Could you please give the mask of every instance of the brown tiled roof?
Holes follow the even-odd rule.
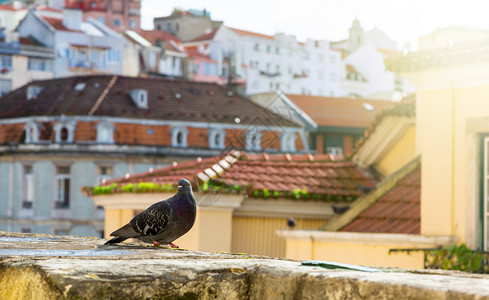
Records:
[[[217,32],[219,28],[213,30],[210,32],[209,32],[197,37],[190,41],[190,42],[205,41],[210,40],[214,37]]]
[[[357,232],[386,233],[420,234],[420,205],[421,175],[420,167],[419,167],[398,182],[396,186],[372,205],[357,216],[352,222],[340,229],[340,231]]]
[[[274,37],[272,36],[259,33],[244,30],[228,27],[232,30],[238,34],[242,36],[249,36],[262,38],[269,39],[274,39]]]
[[[76,30],[72,30],[65,27],[62,21],[63,20],[58,18],[54,18],[43,16],[41,16],[41,18],[56,30],[63,31],[77,32],[81,32],[83,31]]]
[[[156,46],[158,41],[165,41],[165,47],[170,50],[180,52],[180,49],[175,48],[169,41],[173,41],[178,45],[182,44],[181,43],[180,39],[168,32],[161,30],[141,30],[140,35],[152,44]]]
[[[179,79],[131,77],[105,75],[84,76],[34,81],[3,96],[0,102],[0,119],[29,116],[50,115],[87,115],[93,111],[93,116],[107,116],[146,119],[206,122],[235,124],[235,117],[240,118],[240,124],[252,124],[268,126],[273,126],[277,125],[299,127],[295,123],[263,108],[250,100],[214,83],[196,82]],[[139,109],[130,97],[129,92],[136,89],[142,89],[147,91],[148,101],[148,109]],[[36,99],[28,100],[26,96],[27,90],[30,85],[42,87],[43,89]],[[75,86],[84,86],[84,88],[76,91]],[[110,81],[114,79],[114,84],[109,86]]]
[[[291,94],[286,95],[291,100],[316,122],[320,126],[332,126],[355,127],[368,127],[372,122],[377,114],[385,109],[393,107],[396,102],[381,100],[357,99],[315,96]],[[369,110],[364,107],[365,102],[374,107],[374,110]]]
[[[117,185],[138,184],[142,182],[149,182],[161,185],[166,184],[175,185],[180,178],[186,178],[192,181],[197,190],[205,185],[221,189],[227,193],[243,191],[254,197],[268,198],[277,197],[287,197],[305,200],[309,199],[329,201],[354,201],[360,194],[355,184],[372,187],[376,184],[352,162],[340,161],[333,161],[331,155],[286,155],[247,154],[237,151],[233,151],[222,157],[216,157],[178,164],[149,172],[124,177],[106,182],[105,186]]]

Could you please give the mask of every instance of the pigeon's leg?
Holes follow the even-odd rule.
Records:
[[[170,248],[179,248],[179,246],[178,246],[171,242],[171,243],[168,244],[172,247]]]
[[[156,241],[153,241],[153,246],[157,247],[160,246],[160,243]]]

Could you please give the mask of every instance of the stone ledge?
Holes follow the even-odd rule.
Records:
[[[103,246],[104,239],[24,234],[0,233],[0,299],[73,299],[77,298],[96,299],[158,298],[183,299],[352,299],[360,298],[365,299],[489,299],[489,276],[440,271],[388,269],[384,272],[372,273],[347,270],[332,270],[316,267],[302,266],[299,262],[239,254],[199,252],[142,246],[138,244],[126,244],[119,246]]]

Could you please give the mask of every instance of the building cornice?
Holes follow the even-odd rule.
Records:
[[[0,121],[0,125],[25,123],[29,121],[40,122],[57,122],[63,119],[71,119],[75,121],[95,122],[100,121],[100,122],[105,121],[113,123],[141,125],[148,126],[169,126],[182,127],[203,128],[236,129],[245,130],[252,127],[258,130],[273,131],[283,131],[285,130],[293,132],[301,132],[305,129],[301,127],[275,126],[271,126],[252,124],[239,124],[225,123],[203,122],[188,121],[168,120],[141,119],[137,118],[110,117],[106,116],[68,116],[62,115],[60,116],[33,116],[16,118],[2,119]]]

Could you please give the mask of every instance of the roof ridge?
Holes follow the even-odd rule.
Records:
[[[396,187],[398,182],[405,178],[417,169],[421,163],[421,156],[418,156],[400,169],[380,182],[375,190],[358,199],[353,203],[348,211],[337,217],[333,218],[321,227],[318,229],[324,231],[337,231],[354,221],[356,217],[366,210],[394,188]]]
[[[107,86],[96,101],[92,108],[90,110],[88,114],[91,117],[98,108],[106,97],[106,96],[112,88],[117,80],[118,76],[116,75],[114,75]]]

